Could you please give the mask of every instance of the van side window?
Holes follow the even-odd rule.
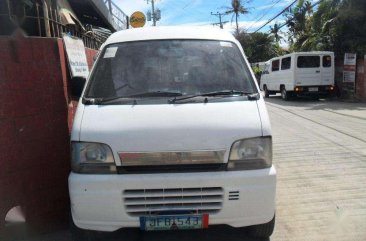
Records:
[[[331,67],[332,63],[331,58],[331,56],[327,55],[325,56],[323,56],[323,67]]]
[[[291,68],[291,57],[285,57],[287,58],[283,58],[281,61],[281,70],[286,70]]]
[[[299,68],[315,68],[320,67],[320,56],[300,56],[298,57],[297,66]]]
[[[279,71],[279,60],[276,60],[272,61],[272,72],[275,71]]]

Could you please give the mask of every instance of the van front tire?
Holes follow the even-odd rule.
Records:
[[[99,239],[95,236],[97,232],[89,230],[85,230],[78,227],[74,224],[72,217],[70,217],[69,223],[70,227],[71,237],[73,241],[96,241]]]
[[[263,224],[256,225],[248,227],[248,232],[251,237],[258,238],[269,238],[272,234],[274,230],[275,222],[275,215],[272,220],[270,222]]]

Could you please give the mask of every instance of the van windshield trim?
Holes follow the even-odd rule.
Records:
[[[244,93],[250,93],[257,92],[253,78],[250,73],[249,69],[239,49],[236,44],[230,41],[226,41],[209,39],[165,39],[163,40],[147,40],[123,42],[110,44],[104,47],[100,54],[91,74],[84,93],[84,97],[88,99],[95,98],[93,99],[127,98],[132,98],[130,97],[138,98],[142,97],[143,98],[155,97],[154,92],[155,93],[159,93],[156,97],[166,97],[158,92],[164,93],[167,92],[182,93],[176,96],[196,95],[202,92],[207,92],[220,91],[221,88],[213,89],[213,91],[203,91],[206,89],[200,89],[192,92],[184,91],[180,89],[158,88],[153,89],[143,92],[133,92],[120,95],[104,95],[93,94],[91,90],[99,67],[101,66],[101,62],[105,61],[111,56],[109,55],[105,58],[107,48],[113,48],[128,44],[148,44],[160,42],[173,45],[183,43],[190,44],[203,45],[207,44],[208,46],[216,44],[216,48],[221,47],[221,52],[231,48],[235,53],[230,53],[237,59],[224,62],[227,66],[234,66],[235,69],[240,66],[239,71],[233,74],[238,78],[233,77],[234,83],[245,83],[246,88],[242,88]],[[203,75],[209,82],[210,78],[209,72],[208,65],[202,65]],[[182,76],[174,76],[171,78],[179,84],[187,74],[182,73]],[[132,89],[134,82],[129,83],[128,80],[125,84],[120,86],[120,88],[127,89]],[[150,97],[149,94],[145,96],[140,96],[141,93],[148,93],[152,93]],[[221,81],[223,86],[225,85],[225,78]],[[153,81],[157,78],[145,78]],[[221,73],[219,69],[217,73]],[[191,54],[194,53],[191,49]],[[173,53],[173,56],[178,53]],[[206,59],[210,58],[208,55]],[[173,59],[173,61],[177,59]],[[178,55],[179,57],[179,50]]]

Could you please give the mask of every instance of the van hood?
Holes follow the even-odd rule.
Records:
[[[80,141],[105,143],[109,145],[113,151],[117,165],[120,165],[117,152],[158,152],[181,151],[226,150],[226,157],[234,141],[241,139],[253,137],[262,136],[262,132],[261,121],[257,105],[257,101],[238,101],[236,102],[204,103],[181,104],[141,105],[85,105],[79,133]]]

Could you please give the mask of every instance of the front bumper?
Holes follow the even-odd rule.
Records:
[[[119,175],[99,175],[79,174],[71,173],[69,177],[69,191],[70,195],[72,216],[75,224],[82,229],[86,229],[102,231],[114,231],[126,227],[139,227],[139,217],[131,215],[126,209],[126,204],[124,195],[126,190],[147,189],[154,189],[158,190],[167,189],[185,189],[189,190],[210,188],[215,187],[222,189],[222,200],[219,204],[220,210],[209,215],[209,224],[224,224],[236,227],[240,227],[266,223],[273,218],[275,210],[276,172],[273,166],[271,168],[258,170],[188,173],[141,174]],[[234,192],[235,198],[230,197]]]

